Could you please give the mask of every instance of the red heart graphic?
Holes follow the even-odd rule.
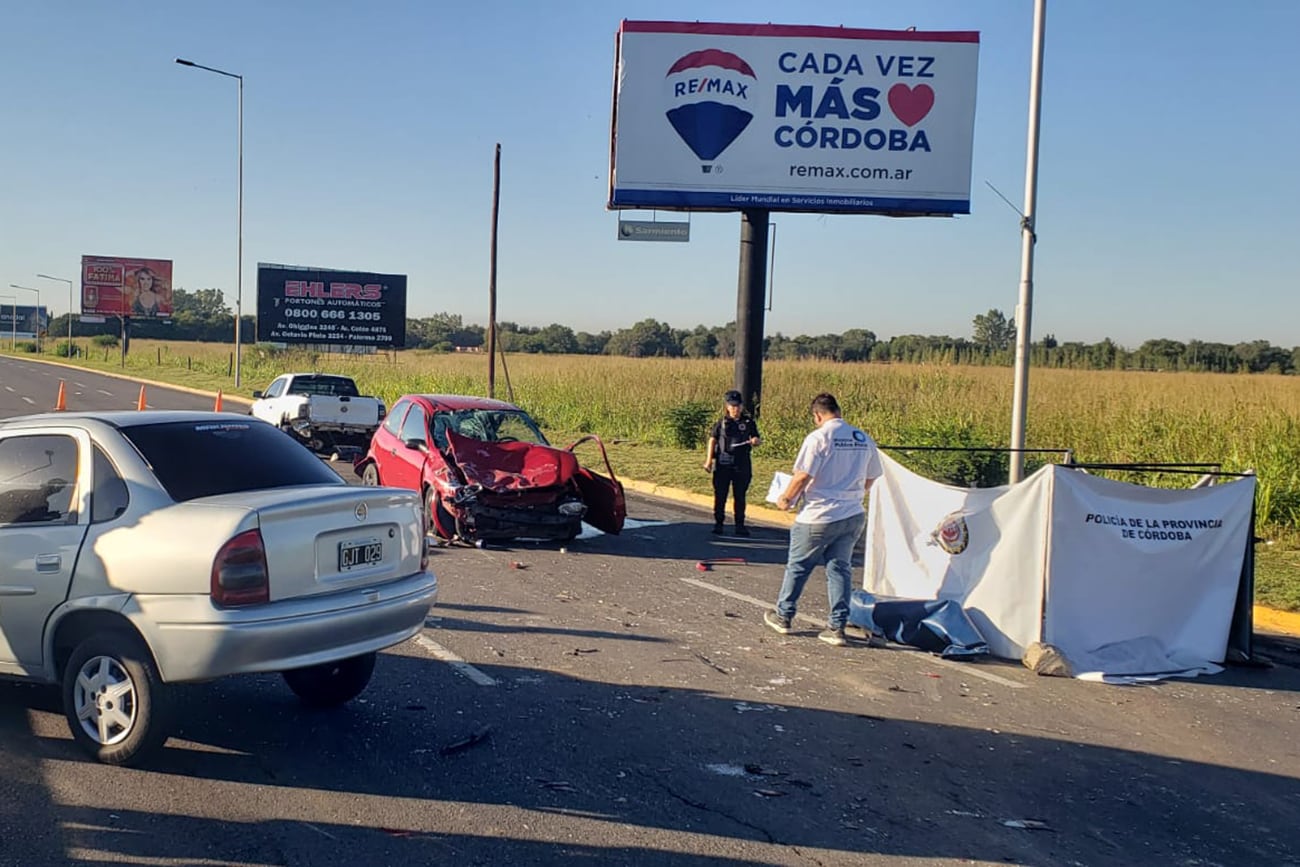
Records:
[[[913,126],[924,118],[934,106],[935,93],[929,85],[921,84],[913,88],[901,83],[892,86],[888,94],[888,103],[895,116],[908,127]]]

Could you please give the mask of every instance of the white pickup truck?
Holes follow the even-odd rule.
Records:
[[[373,434],[386,415],[386,407],[379,398],[360,395],[354,380],[344,376],[315,373],[292,373],[279,376],[263,391],[254,391],[250,414],[262,420],[278,426],[314,451],[334,450],[341,446],[367,448]]]

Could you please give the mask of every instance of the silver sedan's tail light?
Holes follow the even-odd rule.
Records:
[[[211,598],[215,604],[225,606],[238,606],[269,602],[269,574],[264,543],[259,530],[254,529],[238,534],[223,545],[214,560],[211,576]]]

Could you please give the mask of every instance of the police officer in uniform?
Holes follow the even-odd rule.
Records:
[[[740,391],[730,390],[724,396],[724,415],[711,427],[704,468],[713,474],[715,535],[722,535],[729,488],[733,492],[736,535],[747,537],[751,535],[745,524],[745,497],[752,478],[751,450],[761,442],[756,421],[743,407],[743,400]]]

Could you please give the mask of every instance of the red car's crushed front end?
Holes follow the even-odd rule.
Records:
[[[365,458],[354,466],[367,484],[395,485],[424,491],[430,530],[441,538],[470,541],[526,538],[564,541],[580,535],[583,521],[606,533],[619,534],[626,516],[624,490],[612,471],[603,443],[595,436],[586,436],[566,448],[551,447],[531,419],[515,405],[490,399],[442,395],[410,395],[399,400],[394,409],[398,417],[378,431]],[[589,441],[597,445],[608,476],[581,466],[573,449]],[[403,418],[409,408],[409,425]]]
[[[434,478],[444,511],[454,520],[454,534],[463,538],[490,540],[522,537],[567,540],[578,536],[587,507],[575,480],[580,468],[573,453],[550,446],[520,442],[490,443],[448,432],[448,471]],[[450,528],[439,528],[445,538]]]

